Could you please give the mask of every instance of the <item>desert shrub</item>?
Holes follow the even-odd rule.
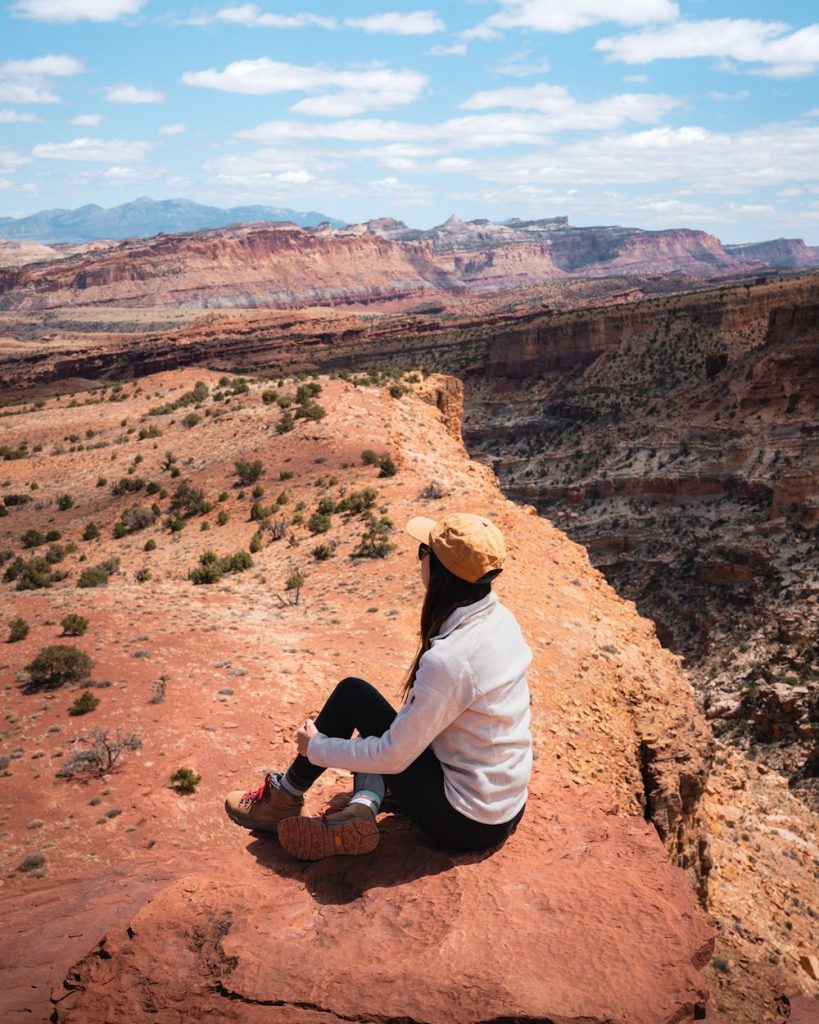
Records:
[[[46,536],[37,529],[31,528],[22,533],[21,542],[24,548],[29,549],[33,549],[46,543]]]
[[[267,405],[275,403],[279,393],[275,390],[267,389],[262,391],[261,397],[264,404]]]
[[[60,574],[54,572],[50,563],[43,556],[37,556],[25,561],[19,557],[15,558],[7,568],[3,576],[5,582],[16,581],[16,590],[21,591],[50,588],[55,582],[64,577]]]
[[[296,414],[297,418],[304,418],[313,421],[318,421],[324,418],[327,414],[326,409],[318,403],[312,402],[307,402],[298,407]]]
[[[295,399],[298,405],[305,405],[310,403],[312,399],[319,395],[322,390],[321,384],[317,382],[307,382],[300,385],[297,389]]]
[[[218,512],[217,518],[217,524],[221,526],[225,525],[229,519],[229,514],[227,510],[223,509]]]
[[[288,411],[284,411],[276,427],[278,433],[281,434],[292,431],[295,426],[295,421],[293,415]]]
[[[61,624],[63,631],[63,635],[70,636],[79,636],[84,635],[88,627],[88,620],[83,616],[76,613],[70,613],[61,620]]]
[[[24,442],[20,447],[13,449],[4,445],[0,447],[0,458],[6,461],[18,460],[27,457],[29,453]]]
[[[145,487],[145,480],[139,477],[128,476],[120,479],[117,483],[112,486],[112,494],[117,497],[138,492]]]
[[[134,751],[140,749],[143,744],[136,734],[122,735],[119,729],[113,737],[105,730],[95,726],[87,736],[78,737],[76,741],[86,745],[85,749],[76,751],[64,762],[56,773],[59,778],[70,778],[86,772],[98,776],[106,774],[112,770],[126,751]]]
[[[20,641],[26,638],[29,633],[29,626],[25,619],[21,617],[15,617],[9,621],[9,633],[8,642],[12,643]]]
[[[334,554],[336,546],[334,543],[324,543],[318,545],[312,549],[312,556],[318,561],[323,561],[329,559]]]
[[[279,473],[279,481],[285,481],[293,478],[293,472],[288,470],[284,470]]]
[[[17,507],[27,504],[31,499],[29,495],[17,493],[11,493],[3,496],[3,503],[5,507]]]
[[[64,645],[52,645],[42,649],[34,659],[25,667],[30,677],[29,689],[54,689],[67,683],[81,681],[89,676],[93,668],[93,660],[84,652],[72,646]]]
[[[202,418],[198,413],[192,411],[185,415],[182,421],[183,424],[186,428],[191,429],[200,423]]]
[[[121,519],[114,525],[113,536],[119,538],[138,531],[152,525],[156,519],[154,511],[143,506],[133,506],[121,513]]]
[[[146,582],[150,580],[151,576],[151,571],[147,567],[143,567],[136,571],[134,577],[137,582],[141,584]]]
[[[296,569],[288,578],[285,583],[285,589],[288,593],[291,604],[297,605],[299,601],[300,592],[306,580],[305,576]]]
[[[85,541],[97,540],[100,536],[100,531],[98,527],[95,523],[91,522],[86,525],[81,538]]]
[[[331,497],[324,497],[319,500],[317,508],[318,512],[324,515],[330,515],[336,511],[336,503]]]
[[[285,537],[287,529],[287,521],[282,518],[277,518],[271,522],[269,529],[271,538],[274,541],[283,539]]]
[[[332,524],[331,516],[329,514],[316,511],[309,518],[307,522],[307,526],[311,533],[316,534],[328,532]]]
[[[264,495],[265,491],[263,486],[261,484],[257,484],[252,491],[252,497],[255,499],[261,499]]]
[[[377,465],[379,462],[379,455],[372,449],[364,449],[361,454],[361,460],[363,465]]]
[[[176,770],[171,777],[171,781],[176,791],[181,794],[188,794],[194,792],[202,777],[191,769],[183,767]]]
[[[383,478],[393,476],[397,473],[397,469],[393,460],[389,454],[385,453],[380,457],[379,462],[380,469],[379,476]]]
[[[421,500],[437,500],[445,497],[449,493],[445,487],[436,481],[432,481],[418,493]]]
[[[351,492],[336,504],[336,511],[354,514],[360,514],[367,511],[373,507],[378,495],[377,489],[373,487],[366,487],[360,490]]]
[[[240,460],[235,463],[235,470],[239,483],[244,486],[248,486],[257,482],[265,471],[262,462],[259,460],[248,461],[244,460]]]
[[[389,541],[389,536],[392,531],[393,525],[392,520],[385,516],[377,517],[370,512],[367,528],[362,535],[359,543],[352,553],[353,557],[386,557],[395,549],[395,545]]]
[[[148,552],[155,550],[157,546],[155,539],[151,538],[147,540],[143,548],[143,551]]]
[[[154,407],[149,410],[148,415],[163,415],[171,413],[181,408],[200,403],[207,399],[210,391],[203,381],[197,381],[193,389],[185,393],[177,399],[173,401],[160,406]]]
[[[159,427],[154,424],[149,427],[140,429],[138,436],[140,441],[141,440],[157,438],[163,435]]]
[[[257,553],[263,548],[263,538],[261,530],[257,530],[253,535],[250,542],[250,553],[253,554]]]
[[[241,550],[230,556],[221,557],[211,550],[201,554],[199,565],[189,573],[189,578],[196,584],[211,584],[219,581],[226,574],[244,571],[253,566],[253,561],[249,553]]]
[[[57,505],[59,510],[64,511],[68,510],[73,507],[74,503],[73,498],[67,493],[60,496],[57,500]]]
[[[256,522],[262,522],[268,518],[272,510],[264,506],[261,501],[255,500],[252,505],[250,512],[250,520]]]
[[[390,385],[388,390],[391,397],[395,398],[399,398],[406,394],[409,389],[403,385],[396,383]]]
[[[119,561],[116,557],[94,566],[85,568],[80,575],[76,585],[80,588],[92,588],[107,585],[111,576],[119,567]]]
[[[87,690],[78,696],[68,710],[69,715],[74,716],[80,716],[93,711],[99,706],[100,699]]]
[[[195,487],[187,481],[183,481],[178,485],[171,498],[170,505],[171,514],[187,519],[195,516],[206,514],[212,510],[213,504],[206,499],[202,489]]]

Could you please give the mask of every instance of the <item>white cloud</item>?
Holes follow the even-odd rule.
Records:
[[[667,0],[620,0],[615,5],[609,0],[561,0],[557,2],[545,2],[541,0],[500,0],[501,9],[477,26],[463,33],[464,38],[495,39],[506,30],[517,29],[565,33],[603,22],[614,22],[626,25],[641,25],[672,20],[680,16],[677,4]]]
[[[12,174],[20,167],[30,162],[29,158],[22,155],[13,150],[4,147],[0,147],[0,173],[5,174]]]
[[[257,27],[279,29],[290,29],[306,27],[315,27],[334,30],[338,25],[337,19],[308,13],[300,13],[292,15],[285,15],[263,12],[255,3],[221,8],[214,18],[225,23],[239,24],[248,27]],[[197,24],[206,24],[215,19],[207,18],[197,20]]]
[[[148,155],[152,147],[151,143],[143,141],[103,140],[88,138],[78,138],[66,143],[44,143],[36,145],[31,153],[35,158],[46,159],[74,160],[121,164],[128,164],[144,160]]]
[[[107,97],[109,101],[121,103],[140,104],[144,103],[148,104],[164,102],[164,94],[160,91],[147,88],[140,88],[130,84],[123,84],[107,88]]]
[[[728,194],[800,181],[813,183],[819,163],[819,126],[780,123],[732,133],[711,131],[695,126],[676,128],[661,127],[638,132],[606,135],[564,146],[553,146],[534,153],[519,155],[513,160],[498,157],[471,160],[466,170],[479,177],[508,184],[557,185],[588,185],[651,184],[659,182],[681,182],[700,193]]]
[[[128,14],[136,14],[144,5],[147,0],[19,0],[12,9],[13,13],[23,17],[50,22],[72,22],[80,20],[89,20],[99,22],[109,22]]]
[[[509,88],[478,92],[461,104],[461,108],[478,110],[505,107],[538,111],[551,116],[553,131],[569,128],[605,130],[617,127],[628,120],[640,123],[655,123],[682,103],[677,98],[661,94],[622,94],[585,104],[572,98],[565,87],[541,84],[526,88]]]
[[[661,59],[717,58],[725,63],[722,68],[734,70],[731,61],[761,65],[760,73],[773,77],[790,77],[812,73],[819,69],[819,23],[793,31],[786,23],[726,18],[698,21],[682,21],[663,27],[601,39],[595,45],[596,49],[607,54],[607,60],[628,63],[648,63]]]
[[[65,180],[67,184],[98,187],[129,187],[161,179],[165,174],[165,170],[160,168],[121,166],[116,165],[104,170],[84,171],[67,174]]]
[[[30,113],[24,113],[12,110],[0,110],[0,124],[29,123],[40,123],[42,119]]]
[[[640,73],[636,74],[623,75],[623,80],[630,83],[641,84],[647,82],[650,77],[646,74]]]
[[[383,13],[361,18],[348,18],[344,20],[345,25],[363,30],[369,33],[385,33],[405,36],[416,35],[428,35],[447,30],[446,26],[433,10],[422,10],[407,13],[391,12]]]
[[[532,52],[524,50],[509,57],[494,68],[494,73],[503,76],[517,78],[521,78],[545,74],[549,71],[549,65],[547,61],[530,62],[529,57]]]
[[[751,94],[748,90],[740,90],[734,93],[723,92],[716,90],[712,90],[707,93],[709,99],[715,102],[732,102],[741,101],[749,98]]]
[[[104,120],[104,116],[100,114],[87,114],[85,115],[79,115],[71,119],[70,124],[77,126],[87,126],[94,127],[99,125]]]
[[[59,97],[52,91],[50,78],[72,76],[82,73],[86,70],[81,61],[67,55],[49,55],[28,60],[8,60],[0,65],[0,102],[23,103],[59,103]]]
[[[428,81],[426,76],[410,70],[395,71],[382,66],[360,69],[339,71],[323,66],[303,67],[262,58],[255,60],[233,62],[220,72],[214,69],[198,72],[186,72],[181,80],[186,84],[211,88],[247,95],[268,95],[293,91],[320,92],[295,103],[292,111],[327,116],[353,116],[371,109],[383,109],[408,103],[418,98]]]
[[[288,171],[276,175],[276,180],[284,183],[303,184],[314,180],[314,176],[302,169],[298,170]]]
[[[450,46],[439,45],[430,48],[429,54],[433,56],[464,56],[468,51],[468,46],[464,43],[456,43]]]
[[[48,55],[43,57],[29,60],[9,60],[0,65],[0,74],[12,76],[61,77],[73,76],[84,72],[85,68],[82,62],[72,57],[63,55]]]
[[[184,133],[186,129],[185,125],[182,123],[173,123],[160,127],[159,133],[165,135],[176,135]]]
[[[819,107],[811,109],[807,111],[805,116],[810,117],[819,117]]]

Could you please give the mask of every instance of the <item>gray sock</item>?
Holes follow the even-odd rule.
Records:
[[[381,775],[374,773],[354,773],[354,793],[350,802],[363,804],[371,809],[373,815],[377,814],[385,793],[385,784]]]

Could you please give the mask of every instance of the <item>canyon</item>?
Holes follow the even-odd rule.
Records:
[[[3,456],[0,521],[4,603],[32,624],[31,636],[5,647],[5,767],[3,935],[18,936],[2,1006],[60,1020],[176,1018],[180,980],[155,952],[168,942],[179,953],[192,1006],[218,1020],[335,1022],[363,1008],[413,1020],[455,1020],[433,949],[445,934],[494,934],[499,922],[485,891],[503,891],[521,924],[520,942],[497,969],[517,979],[511,989],[451,946],[460,980],[493,996],[463,1014],[599,1020],[762,1022],[812,1021],[817,1000],[816,891],[819,752],[819,282],[815,250],[794,239],[730,247],[701,232],[571,227],[565,218],[497,224],[453,219],[425,233],[384,217],[361,225],[260,225],[11,253],[0,260],[0,434]],[[420,590],[405,579],[403,520],[456,506],[489,511],[511,539],[515,556],[499,587],[530,638],[537,768],[528,830],[480,865],[437,855],[398,818],[385,817],[375,866],[293,868],[272,844],[238,838],[221,816],[219,793],[235,786],[237,765],[279,766],[306,703],[317,705],[328,682],[351,670],[397,689],[412,647]],[[88,720],[109,730],[136,729],[143,747],[107,776],[81,785],[55,775],[90,733],[66,727],[66,706],[81,687],[32,694],[25,666],[68,611],[88,614],[92,631],[78,642],[96,661],[102,705]],[[402,979],[386,972],[374,991],[331,983],[338,959],[316,974],[298,932],[327,928],[327,948],[342,948],[351,906],[364,936],[391,931],[396,904],[425,972]],[[362,486],[376,486],[383,533],[397,547],[379,560],[354,555],[366,522],[336,515],[326,536],[305,525],[319,498],[335,503]],[[252,951],[261,934],[256,915],[286,916],[295,944],[287,982],[260,980]],[[52,586],[21,592],[9,567],[38,553],[19,548],[25,531],[56,532]],[[190,578],[206,549],[253,550],[253,570],[195,587]],[[262,527],[231,475],[235,458],[261,458],[267,468],[260,502],[276,501]],[[317,380],[326,416],[278,428],[302,381]],[[212,499],[177,530],[167,504],[181,475]],[[127,479],[141,479],[157,509],[148,530],[130,533],[141,499],[128,496]],[[182,800],[166,777],[184,762],[202,774],[202,791]],[[108,586],[76,589],[88,559],[111,562]],[[392,455],[399,473],[383,480],[359,458],[365,447]],[[514,971],[526,948],[550,985],[527,987]],[[570,985],[561,989],[553,952],[563,941],[574,966]],[[428,928],[411,909],[419,889],[442,913]],[[555,924],[543,939],[519,892]],[[317,802],[344,781],[331,772],[316,789]],[[263,908],[247,904],[246,891],[268,886]],[[613,932],[601,929],[598,907],[607,907]],[[47,951],[22,955],[42,933]],[[100,529],[92,546],[83,538],[90,522]],[[122,901],[103,895],[123,881]],[[589,951],[588,934],[610,937]],[[21,893],[35,910],[18,914]]]
[[[3,1014],[70,1023],[111,1019],[184,1021],[190,1012],[216,1020],[325,1024],[363,1014],[422,1021],[513,1019],[755,1022],[809,1019],[819,991],[815,973],[817,818],[780,777],[712,737],[678,658],[660,645],[653,625],[612,589],[581,548],[534,509],[504,497],[490,468],[468,458],[461,439],[465,389],[455,378],[422,372],[295,379],[281,373],[235,377],[197,366],[5,405],[0,422],[3,451],[24,453],[3,462],[2,601],[29,624],[29,634],[4,646],[3,878],[0,900]],[[294,729],[339,677],[351,671],[378,682],[395,698],[413,651],[421,589],[414,549],[400,525],[419,511],[434,517],[453,507],[484,510],[502,527],[512,556],[497,586],[502,600],[515,610],[534,655],[530,678],[536,763],[527,816],[515,836],[489,859],[433,851],[399,814],[381,818],[382,843],[372,857],[305,865],[288,862],[275,842],[239,832],[222,814],[221,796],[291,756]],[[73,645],[94,661],[85,680],[36,686],[28,667],[43,645]],[[92,727],[139,740],[101,772],[63,771],[93,739]],[[252,566],[197,586],[193,572],[208,548],[223,556],[250,550]],[[375,490],[371,515],[338,508],[319,532],[310,525],[312,512],[369,487]],[[51,585],[22,586],[17,556],[47,563]],[[280,430],[306,381],[321,409]],[[350,957],[377,944],[384,964],[365,976],[345,970]],[[329,771],[311,794],[311,809],[347,784],[342,773]],[[263,464],[256,494],[237,479],[236,460]],[[170,776],[182,766],[201,776],[193,795],[176,792]],[[386,544],[375,558],[357,552],[375,522]],[[85,689],[100,701],[81,721],[66,713]],[[87,617],[88,629],[72,640],[60,635],[66,614]],[[395,471],[384,475],[362,452],[390,454]],[[95,585],[77,585],[93,569]]]

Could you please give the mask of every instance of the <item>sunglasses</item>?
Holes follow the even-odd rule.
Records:
[[[422,543],[419,545],[418,552],[418,559],[421,561],[430,554],[430,550],[429,546]]]

